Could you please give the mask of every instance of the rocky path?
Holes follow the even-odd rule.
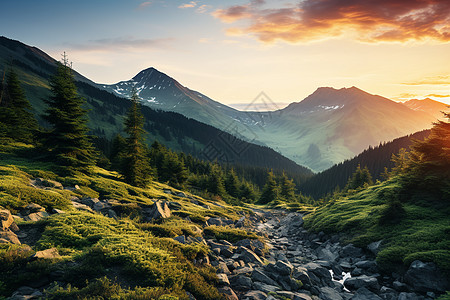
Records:
[[[218,276],[222,286],[220,290],[230,299],[272,299],[289,299],[302,300],[314,299],[337,300],[348,299],[359,300],[372,299],[401,300],[432,299],[436,298],[433,288],[433,274],[428,274],[425,278],[422,274],[434,266],[418,262],[414,268],[413,264],[404,277],[393,273],[393,278],[379,275],[374,253],[378,250],[380,243],[373,243],[366,249],[357,248],[352,245],[340,245],[338,236],[329,236],[323,233],[310,233],[303,228],[303,219],[301,214],[279,210],[255,210],[256,216],[250,220],[254,229],[267,238],[267,248],[256,241],[244,240],[233,245],[225,241],[207,241],[214,253],[210,258],[212,265],[218,266]]]

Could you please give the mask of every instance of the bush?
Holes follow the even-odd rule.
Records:
[[[218,240],[226,240],[232,243],[234,243],[240,240],[245,239],[258,239],[258,236],[254,233],[243,230],[233,228],[218,226],[207,226],[209,227],[204,228],[204,234],[208,236],[212,237]]]

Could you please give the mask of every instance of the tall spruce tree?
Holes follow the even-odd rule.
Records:
[[[82,106],[86,101],[78,95],[73,76],[72,70],[64,53],[63,63],[57,62],[56,73],[50,81],[52,95],[45,101],[48,107],[43,117],[52,127],[45,136],[44,148],[45,146],[53,158],[61,165],[63,173],[73,174],[79,172],[90,173],[95,162],[97,154],[88,135],[87,118],[86,116],[87,112]]]
[[[258,202],[262,204],[266,204],[271,202],[275,200],[279,197],[279,187],[275,179],[275,177],[272,171],[270,171],[267,176],[266,184],[264,185],[261,196]]]
[[[284,171],[280,177],[280,194],[284,199],[288,201],[292,201],[295,200],[295,184],[292,179],[288,178],[285,172]]]
[[[126,142],[126,147],[124,151],[124,161],[122,173],[127,183],[141,187],[145,187],[149,181],[150,173],[149,159],[147,155],[147,148],[144,142],[144,136],[145,132],[144,128],[144,118],[141,112],[139,98],[135,89],[133,89],[131,99],[131,105],[126,117],[124,124],[125,126],[125,131],[128,135]]]
[[[363,169],[358,163],[358,165],[355,171],[352,176],[349,180],[345,188],[346,190],[353,189],[361,188],[365,186],[366,185],[372,185],[373,183],[372,177],[369,170],[366,165]]]
[[[17,75],[14,69],[10,68],[6,76],[5,84],[2,86],[0,108],[0,136],[7,137],[14,140],[28,143],[33,142],[33,136],[37,130],[38,126],[35,117],[31,111],[32,108],[24,93]]]

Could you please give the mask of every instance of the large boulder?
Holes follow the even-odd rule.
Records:
[[[35,203],[31,203],[26,206],[25,207],[25,208],[21,210],[20,215],[25,216],[26,216],[33,213],[41,212],[45,212],[45,208],[40,205],[39,205]]]
[[[435,264],[430,262],[427,263],[417,260],[412,262],[405,276],[405,280],[415,291],[424,292],[436,292],[441,293],[446,291],[449,287],[449,283],[436,266]]]
[[[359,289],[358,289],[354,295],[355,296],[352,296],[351,300],[381,300],[383,299],[376,294],[363,287]]]
[[[241,298],[244,300],[266,300],[267,298],[267,294],[261,291],[249,291]]]
[[[49,215],[48,213],[44,211],[40,211],[40,212],[31,213],[25,216],[23,216],[23,219],[26,221],[39,221],[48,217],[49,217]]]
[[[235,289],[240,290],[249,290],[251,289],[253,284],[252,280],[248,277],[243,275],[237,275],[229,278],[230,285]]]
[[[14,244],[18,244],[20,245],[21,243],[16,234],[8,229],[4,231],[0,231],[0,243],[5,243],[5,242]]]
[[[244,262],[249,263],[253,263],[260,266],[264,265],[264,264],[260,257],[250,250],[245,247],[240,246],[238,249],[238,250],[240,253],[240,257]]]
[[[344,285],[347,289],[352,290],[357,290],[360,288],[364,287],[374,292],[379,292],[380,288],[377,278],[364,275],[361,276],[349,278],[344,281]]]
[[[266,274],[263,271],[256,269],[252,272],[252,276],[251,277],[254,282],[260,282],[273,286],[277,286],[278,284]]]
[[[40,251],[38,251],[31,257],[34,259],[60,259],[61,257],[57,249],[58,248],[52,248],[44,250]]]
[[[339,292],[334,289],[330,287],[324,287],[320,288],[320,299],[325,300],[343,300],[343,298],[339,293]]]
[[[0,208],[0,230],[4,231],[5,230],[9,229],[15,231],[19,230],[18,229],[17,225],[15,224],[14,219],[10,211],[2,208]]]
[[[290,263],[279,260],[280,261],[277,261],[273,267],[280,275],[285,275],[289,276],[291,275],[293,270],[293,266]]]
[[[171,212],[168,206],[168,203],[165,201],[157,200],[152,206],[144,208],[142,212],[145,220],[150,221],[154,219],[168,218],[171,216]]]

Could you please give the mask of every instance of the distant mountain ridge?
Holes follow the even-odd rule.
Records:
[[[237,110],[222,104],[198,92],[191,90],[169,76],[153,68],[149,68],[140,72],[130,80],[110,85],[97,84],[102,88],[123,97],[130,95],[132,88],[136,89],[144,104],[153,108],[177,112],[231,133],[243,139],[270,147],[301,165],[307,166],[316,171],[321,171],[356,155],[368,147],[431,127],[436,118],[428,112],[413,109],[384,97],[373,95],[355,87],[338,89],[327,87],[321,87],[302,101],[293,103],[282,109],[275,111],[250,112]]]
[[[437,119],[441,119],[443,116],[442,111],[446,111],[449,109],[449,105],[443,103],[429,98],[427,98],[420,100],[416,99],[412,99],[402,103],[403,104],[409,108],[416,111],[422,111],[427,113],[431,115]]]

